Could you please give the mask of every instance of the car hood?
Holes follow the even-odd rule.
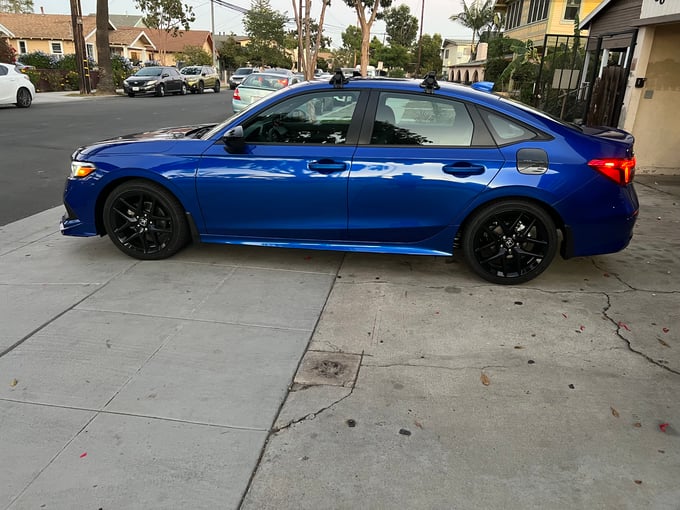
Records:
[[[91,156],[103,150],[110,150],[115,152],[119,149],[129,151],[128,145],[143,142],[155,142],[154,151],[161,151],[167,150],[175,144],[177,140],[187,138],[196,138],[216,125],[214,124],[199,124],[193,125],[173,127],[168,127],[155,130],[125,135],[100,141],[87,146],[80,147],[72,156],[76,159]],[[158,145],[158,142],[168,141],[167,143]]]

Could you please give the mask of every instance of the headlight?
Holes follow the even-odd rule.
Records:
[[[85,162],[71,161],[71,169],[70,178],[83,178],[89,175],[94,172],[97,168],[93,163]]]
[[[146,85],[153,85],[157,83],[157,80],[151,80],[147,82]]]

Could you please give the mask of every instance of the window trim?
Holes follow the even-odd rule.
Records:
[[[550,0],[530,0],[528,16],[527,17],[527,24],[536,23],[542,22],[548,19],[550,7]]]
[[[62,56],[64,55],[63,42],[61,41],[52,41],[52,40],[49,42],[50,46],[50,54],[53,55],[57,55]],[[54,49],[54,45],[59,45],[60,52],[55,52]]]
[[[516,0],[508,5],[506,19],[506,29],[509,30],[519,27],[522,25],[523,0]],[[511,14],[511,10],[513,11]]]
[[[18,49],[18,53],[21,54],[27,54],[28,52],[28,41],[26,40],[19,40],[17,41]],[[22,44],[24,48],[22,52]]]
[[[562,19],[564,21],[568,21],[573,22],[580,14],[581,0],[566,0]],[[571,8],[576,8],[575,15],[571,18],[567,18],[567,9]]]

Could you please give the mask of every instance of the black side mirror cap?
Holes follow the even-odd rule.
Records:
[[[238,153],[242,152],[245,145],[245,141],[243,127],[240,125],[230,129],[222,136],[222,140],[225,146],[225,150],[230,153]]]

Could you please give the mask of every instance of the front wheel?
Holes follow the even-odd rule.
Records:
[[[186,95],[187,93],[187,85],[184,83],[182,83],[180,93],[180,95]]]
[[[472,270],[487,281],[498,284],[518,284],[526,282],[538,276],[550,265],[557,251],[558,238],[554,221],[545,210],[531,203],[518,200],[508,200],[490,205],[478,211],[464,226],[462,239],[464,256]]]
[[[189,230],[182,206],[172,194],[158,184],[142,180],[132,180],[124,183],[115,188],[106,199],[103,210],[103,221],[107,233],[115,245],[126,255],[143,260],[158,260],[172,256],[189,242]]]
[[[198,92],[199,94],[203,94],[204,92],[204,84],[201,80],[198,85]]]
[[[163,84],[161,84],[157,87],[156,92],[156,96],[159,97],[164,97],[165,95],[165,85]]]
[[[215,84],[213,89],[215,93],[219,93],[220,91],[221,85],[219,80],[216,80]]]

